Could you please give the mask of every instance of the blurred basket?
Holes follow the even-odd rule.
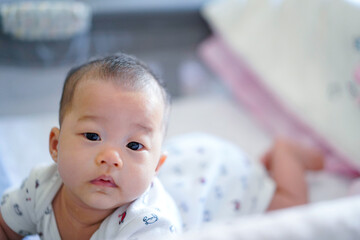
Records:
[[[47,65],[72,62],[87,58],[89,49],[89,43],[88,34],[91,27],[92,12],[90,7],[85,3],[73,1],[28,1],[24,2],[15,2],[0,4],[1,28],[2,32],[0,36],[0,63],[14,63],[22,65],[34,64]]]

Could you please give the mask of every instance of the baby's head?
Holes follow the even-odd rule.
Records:
[[[112,209],[130,202],[139,197],[149,186],[154,177],[166,158],[161,149],[163,140],[169,105],[167,93],[157,79],[146,66],[131,56],[121,54],[92,61],[70,71],[65,81],[60,107],[60,128],[53,128],[50,133],[49,147],[52,158],[57,164],[59,173],[64,184],[65,192],[69,198],[89,207],[103,210]]]
[[[60,102],[59,117],[59,124],[61,125],[65,115],[71,109],[72,101],[76,87],[82,80],[98,80],[104,82],[108,82],[110,81],[126,90],[135,91],[140,91],[152,89],[164,103],[164,131],[166,128],[170,105],[170,98],[163,84],[148,67],[148,66],[136,58],[127,54],[119,53],[119,54],[97,59],[71,69],[66,77]]]

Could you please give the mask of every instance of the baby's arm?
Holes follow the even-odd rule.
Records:
[[[0,239],[2,240],[9,239],[13,239],[15,240],[19,239],[19,240],[23,238],[22,236],[16,233],[11,229],[8,226],[4,220],[2,216],[1,211],[0,212]]]
[[[275,141],[273,146],[265,155],[262,160],[270,175],[277,185],[274,196],[269,206],[268,210],[272,210],[304,204],[308,202],[308,193],[305,175],[307,170],[319,170],[323,168],[324,161],[323,156],[318,150],[308,148],[296,142],[286,139],[280,139]]]

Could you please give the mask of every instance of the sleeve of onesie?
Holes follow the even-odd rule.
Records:
[[[35,192],[38,186],[38,181],[36,175],[34,171],[32,171],[27,179],[24,180],[20,188],[12,189],[6,191],[2,197],[1,202],[1,213],[7,225],[15,232],[23,236],[31,235],[36,234],[35,215],[35,205],[34,201],[35,197]]]

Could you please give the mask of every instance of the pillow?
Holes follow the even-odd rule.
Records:
[[[204,7],[203,14],[221,41],[223,45],[208,44],[202,51],[204,58],[228,83],[231,89],[242,103],[252,109],[263,124],[273,134],[288,134],[282,130],[293,124],[286,121],[290,119],[297,122],[290,133],[294,138],[303,137],[322,146],[333,166],[337,163],[338,170],[358,177],[360,170],[360,100],[360,90],[358,68],[360,61],[359,47],[360,7],[345,1],[298,0],[275,1],[268,0],[240,1],[226,0],[224,1],[212,1]],[[261,100],[260,105],[248,96],[260,88],[263,90],[256,97]]]

